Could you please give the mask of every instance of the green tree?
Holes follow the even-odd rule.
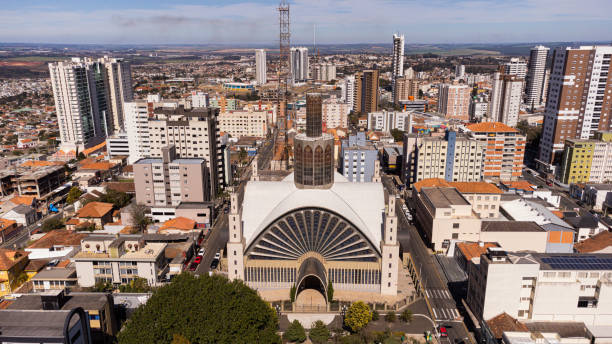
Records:
[[[99,281],[94,285],[93,290],[97,292],[109,292],[113,290],[113,286],[111,282]]]
[[[327,291],[327,302],[331,302],[333,301],[334,291],[333,286],[331,281],[328,282]]]
[[[73,186],[68,193],[66,201],[68,204],[72,204],[78,200],[79,198],[83,193],[77,186]]]
[[[372,320],[375,321],[379,320],[380,316],[378,311],[377,310],[373,310],[372,313]]]
[[[120,209],[126,206],[130,203],[132,197],[124,192],[116,191],[109,188],[106,193],[99,197],[100,202],[112,203],[116,209]]]
[[[219,275],[203,275],[199,277],[186,273],[174,277],[172,282],[156,290],[147,303],[137,309],[118,335],[119,344],[171,343],[175,334],[180,334],[191,343],[280,343],[280,337],[276,334],[277,326],[276,312],[251,289],[241,281],[228,281],[226,277]]]
[[[395,142],[398,142],[403,141],[403,137],[404,131],[395,128],[391,130],[391,134],[393,137]]]
[[[408,309],[406,309],[401,313],[400,318],[403,322],[409,323],[412,321],[413,315],[412,311]]]
[[[367,325],[372,319],[372,315],[367,305],[363,301],[359,301],[352,304],[347,311],[344,321],[347,326],[354,332],[357,332]]]
[[[304,328],[298,320],[294,320],[289,326],[287,330],[283,335],[283,339],[284,339],[290,342],[296,342],[301,343],[305,341],[306,339],[306,333]]]
[[[178,334],[174,334],[173,337],[171,344],[190,344],[189,340],[188,340],[183,336]]]
[[[296,294],[296,287],[294,284],[290,289],[290,300],[291,302],[295,302]]]
[[[385,321],[391,323],[392,323],[396,321],[396,314],[393,312],[388,312],[385,316]]]
[[[330,337],[330,332],[326,325],[320,320],[317,320],[313,325],[313,326],[309,332],[309,337],[311,341],[315,344],[320,344],[327,343]]]
[[[138,277],[131,281],[126,285],[120,285],[118,289],[122,292],[129,293],[143,293],[151,291],[151,287],[148,284],[147,280],[144,278]]]
[[[132,220],[133,225],[137,228],[138,232],[143,232],[151,222],[151,219],[147,216],[147,212],[148,208],[146,206],[138,204],[132,204],[130,209],[130,213]]]
[[[63,223],[62,219],[58,216],[47,220],[42,224],[41,229],[44,232],[50,232],[50,231],[64,227],[64,223]]]

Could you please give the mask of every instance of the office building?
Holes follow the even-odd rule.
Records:
[[[227,133],[234,138],[239,138],[244,136],[265,137],[267,136],[268,129],[267,122],[268,110],[261,110],[257,111],[251,108],[244,110],[238,110],[221,113],[218,118],[218,123],[219,131]]]
[[[341,89],[342,95],[341,100],[347,103],[350,110],[355,110],[355,76],[351,75],[346,77],[341,84]]]
[[[305,47],[292,47],[290,50],[290,57],[291,75],[294,83],[298,83],[305,82],[309,77],[309,70],[308,49]]]
[[[471,124],[466,126],[470,136],[475,139],[481,141],[486,144],[482,173],[484,179],[517,180],[522,174],[523,160],[525,151],[526,137],[517,130],[499,122],[481,122],[483,123]]]
[[[130,64],[124,60],[119,58],[110,58],[106,56],[98,61],[103,62],[106,72],[107,86],[108,96],[110,101],[108,104],[108,109],[111,113],[113,126],[112,130],[108,131],[107,135],[125,130],[123,107],[124,103],[133,101],[133,91]]]
[[[267,68],[266,51],[263,49],[258,49],[255,51],[256,69],[256,81],[258,85],[262,85],[266,84],[267,80]]]
[[[359,72],[355,74],[355,112],[364,115],[368,113],[378,111],[379,93],[379,70],[364,70],[366,71]]]
[[[495,73],[494,75],[492,88],[489,107],[488,108],[488,118],[492,121],[500,122],[512,127],[515,127],[518,123],[518,118],[523,92],[523,86],[524,80],[514,75],[507,75],[499,73]]]
[[[395,79],[395,86],[394,101],[396,104],[405,101],[413,101],[419,98],[419,90],[420,84],[419,80],[415,79],[410,79],[406,76]]]
[[[128,157],[130,153],[129,148],[129,141],[128,136],[126,132],[118,132],[111,136],[106,139],[106,146],[108,155],[111,157],[123,156]]]
[[[485,147],[484,143],[470,138],[465,135],[458,135],[453,131],[447,131],[444,137],[420,137],[416,134],[404,133],[401,174],[401,179],[410,189],[415,182],[430,178],[439,178],[451,182],[474,182],[482,180],[482,169]]]
[[[217,125],[219,109],[210,108],[186,109],[183,105],[176,108],[160,108],[154,109],[154,117],[148,120],[150,150],[149,157],[156,158],[162,158],[162,149],[172,145],[176,148],[176,156],[182,158],[201,158],[205,160],[209,173],[211,195],[216,195],[218,188],[223,185],[223,166],[219,132]]]
[[[348,115],[350,111],[349,105],[347,103],[343,102],[334,95],[322,101],[322,110],[323,122],[326,128],[330,129],[335,128],[348,128]]]
[[[386,133],[390,133],[394,129],[411,132],[411,120],[412,112],[404,111],[391,111],[383,110],[379,112],[371,112],[367,114],[367,130],[381,131]]]
[[[342,141],[340,156],[340,173],[350,182],[371,182],[375,175],[378,167],[378,151],[371,143],[367,142],[364,132],[358,132],[357,135],[350,135],[348,139]]]
[[[465,65],[456,65],[455,68],[455,79],[457,80],[461,80],[465,78]]]
[[[527,72],[527,66],[526,62],[519,58],[511,58],[509,62],[505,63],[503,66],[503,70],[504,74],[517,76],[519,78],[525,79]]]
[[[447,118],[468,121],[469,119],[469,109],[471,89],[466,85],[452,84],[454,85],[446,84],[442,84],[439,86],[438,97],[438,112],[442,114]]]
[[[161,158],[144,158],[133,163],[136,199],[137,203],[152,207],[176,207],[182,202],[193,202],[200,203],[210,201],[215,190],[211,190],[208,167],[204,158],[177,158],[174,146],[163,147]]]
[[[395,103],[398,98],[397,97],[396,80],[404,75],[403,63],[404,59],[404,35],[393,34],[393,46],[392,67],[391,71],[392,85],[392,96]]]
[[[526,78],[526,104],[528,108],[534,108],[544,103],[545,94],[544,93],[546,77],[546,65],[549,48],[539,45],[532,48],[530,51],[528,70]]]
[[[503,248],[488,248],[486,254],[472,260],[474,264],[469,270],[467,304],[478,320],[488,320],[501,313],[505,313],[519,320],[528,321],[577,321],[589,326],[609,325],[612,317],[612,287],[609,280],[612,275],[612,256],[608,254],[577,254],[517,253],[506,252]]]
[[[414,79],[415,77],[415,72],[413,68],[411,67],[410,67],[404,70],[404,76],[409,79]]]
[[[49,63],[49,68],[59,128],[60,140],[60,150],[67,152],[79,152],[103,142],[107,135],[112,134],[113,128],[113,121],[109,103],[108,85],[106,80],[107,74],[104,63],[87,58],[74,58],[70,61]]]
[[[612,92],[612,85],[609,81],[608,75],[612,53],[612,46],[582,46],[578,48],[559,48],[554,51],[552,57],[552,65],[541,140],[539,162],[542,167],[551,171],[555,168],[551,165],[560,165],[565,139],[591,139],[597,131],[603,131],[610,130],[610,122],[612,102],[605,100],[605,95]]]
[[[562,161],[560,167],[559,179],[563,184],[578,183],[607,183],[612,181],[612,132],[597,132],[594,139],[587,140],[579,139],[569,139],[565,140]]]

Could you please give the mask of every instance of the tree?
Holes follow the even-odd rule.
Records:
[[[190,342],[183,336],[178,334],[174,334],[173,336],[173,340],[172,340],[171,344],[190,344]]]
[[[99,281],[94,285],[93,290],[97,292],[109,292],[113,290],[113,286],[111,282]]]
[[[327,298],[328,298],[327,302],[331,302],[333,300],[334,292],[333,286],[331,281],[328,282],[327,291]]]
[[[406,309],[401,313],[400,318],[403,322],[409,323],[412,321],[413,315],[412,311],[408,309]]]
[[[150,217],[147,217],[147,212],[148,208],[146,206],[138,204],[132,204],[130,209],[130,213],[132,220],[133,225],[137,228],[138,232],[142,232],[146,229],[147,225],[151,223]]]
[[[112,203],[116,209],[120,209],[128,205],[131,200],[131,196],[124,192],[117,191],[112,189],[108,189],[107,192],[99,197],[100,202]]]
[[[290,300],[291,302],[295,302],[296,294],[296,287],[297,286],[293,285],[290,290]]]
[[[62,220],[58,217],[54,217],[45,221],[42,225],[41,230],[44,232],[50,232],[50,231],[64,227],[64,224]]]
[[[375,321],[379,320],[380,316],[378,311],[377,310],[373,310],[372,315],[372,320]]]
[[[393,312],[388,312],[385,316],[385,321],[391,323],[395,322],[396,318],[396,314]]]
[[[347,311],[344,321],[347,326],[354,332],[357,332],[368,324],[372,320],[372,315],[367,305],[363,301],[359,301],[352,304]]]
[[[391,134],[393,137],[395,142],[398,142],[403,141],[403,137],[404,131],[395,128],[391,130]]]
[[[179,334],[192,343],[280,343],[280,337],[276,334],[277,326],[276,312],[258,296],[257,292],[247,286],[241,280],[229,281],[226,277],[219,275],[209,276],[205,274],[198,277],[187,273],[175,277],[172,282],[156,290],[146,304],[138,308],[118,335],[119,344],[171,343],[175,334]]]
[[[239,160],[241,163],[245,160],[247,156],[247,152],[246,151],[243,146],[243,148],[240,149],[239,154]]]
[[[294,320],[289,326],[287,330],[283,335],[283,339],[284,339],[290,342],[296,342],[301,343],[305,341],[306,339],[306,333],[304,328],[298,320]]]
[[[321,344],[325,343],[329,340],[330,336],[330,332],[326,325],[320,320],[317,320],[313,325],[309,333],[309,337],[311,341],[315,344]]]
[[[151,291],[151,287],[148,284],[147,280],[144,278],[138,277],[131,281],[126,285],[120,285],[118,289],[122,292],[129,293],[143,293]]]
[[[83,193],[77,186],[73,186],[68,193],[66,201],[68,204],[72,204],[78,200],[79,198]]]

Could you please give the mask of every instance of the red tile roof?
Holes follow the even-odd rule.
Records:
[[[28,247],[29,248],[50,248],[56,246],[79,246],[82,239],[86,237],[86,234],[78,233],[67,230],[58,229],[49,232]],[[72,219],[77,221],[77,219]]]
[[[88,203],[82,208],[77,212],[76,216],[80,218],[100,218],[111,212],[113,208],[113,204],[109,203],[101,202],[94,202],[96,201]]]
[[[518,133],[519,131],[503,123],[499,122],[483,122],[467,125],[466,128],[474,132],[513,132]]]
[[[574,244],[574,248],[577,252],[582,253],[592,253],[600,251],[608,247],[612,246],[612,232],[605,230],[592,237],[582,241]]]
[[[418,193],[422,187],[452,187],[457,188],[458,191],[462,193],[471,193],[494,194],[502,194],[502,191],[493,184],[488,183],[484,182],[449,182],[443,179],[437,178],[429,178],[417,182],[413,184],[413,187]]]
[[[530,332],[526,325],[520,322],[516,319],[504,312],[486,321],[493,334],[496,339],[501,339],[504,332]]]

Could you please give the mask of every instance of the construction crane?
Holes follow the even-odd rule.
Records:
[[[287,108],[288,86],[288,81],[291,75],[289,63],[290,55],[290,18],[289,5],[287,0],[281,0],[278,8],[279,14],[279,53],[278,76],[277,108],[279,116],[282,120],[284,125],[285,138],[284,157],[288,163],[288,124],[289,118]]]

